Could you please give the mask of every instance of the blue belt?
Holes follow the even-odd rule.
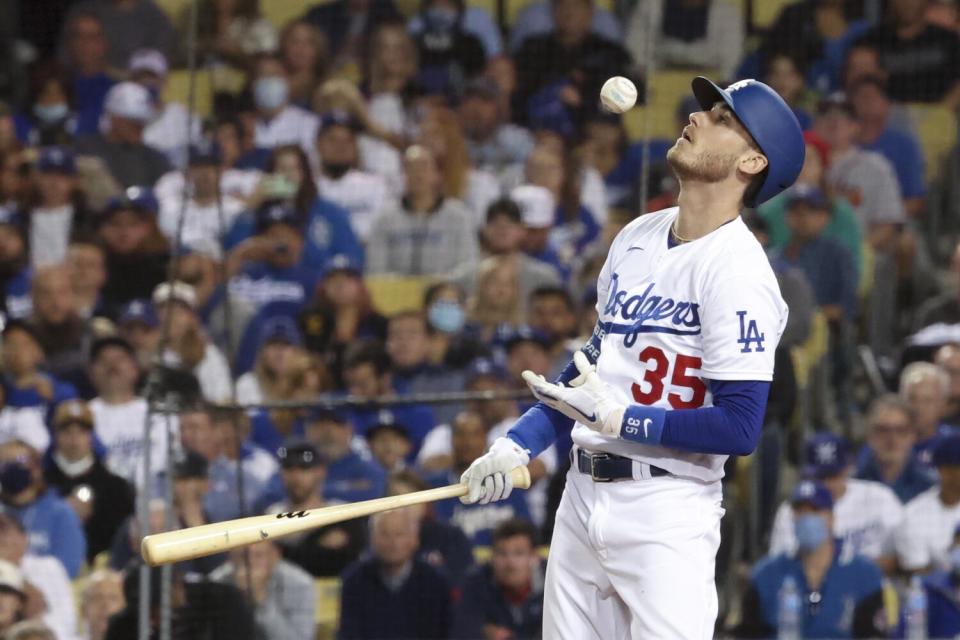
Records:
[[[633,469],[634,461],[629,458],[608,453],[590,453],[578,447],[573,447],[570,453],[572,466],[582,473],[588,475],[596,482],[610,482],[615,480],[634,479]],[[670,475],[670,472],[649,464],[650,477],[660,477]]]

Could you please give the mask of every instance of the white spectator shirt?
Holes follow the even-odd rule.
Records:
[[[237,381],[236,386],[237,402],[241,404],[262,403],[264,398],[259,381],[254,371],[248,371],[240,376]]]
[[[72,586],[68,575],[61,562],[53,556],[40,556],[27,553],[21,561],[20,568],[25,580],[37,588],[45,600],[46,610],[42,617],[43,623],[53,630],[58,640],[72,640],[76,638],[77,620]]]
[[[904,508],[892,490],[882,483],[850,478],[847,482],[846,493],[834,504],[834,536],[842,541],[844,553],[855,553],[873,559],[894,554],[895,550],[894,534],[904,523]],[[797,549],[794,527],[793,509],[789,502],[784,502],[780,506],[776,515],[771,536],[770,554],[794,554]]]
[[[526,493],[532,519],[538,526],[544,523],[546,508],[546,495],[549,479],[556,471],[558,464],[558,458],[555,445],[552,444],[535,458],[543,462],[546,472],[546,476],[533,485]],[[416,463],[419,467],[427,460],[433,457],[452,454],[452,431],[450,425],[442,424],[436,426],[427,434],[417,455]],[[497,438],[505,436],[517,421],[517,417],[510,417],[491,427],[487,435],[487,442],[488,448]]]
[[[51,441],[50,434],[45,424],[44,417],[44,411],[42,407],[4,407],[0,412],[0,444],[14,440],[21,440],[42,454],[47,450]]]
[[[374,173],[352,169],[336,180],[322,174],[317,181],[317,187],[320,195],[347,210],[350,215],[349,219],[352,229],[359,239],[365,243],[371,231],[374,219],[391,195],[386,179]]]
[[[471,169],[468,174],[466,189],[462,199],[474,215],[477,228],[485,224],[487,210],[490,205],[502,195],[501,186],[495,175],[485,170],[477,169]]]
[[[255,170],[245,170],[229,168],[222,170],[220,174],[220,192],[225,197],[230,197],[240,200],[244,200],[252,194],[261,180],[262,172]],[[181,199],[185,183],[184,174],[181,170],[167,172],[159,179],[154,187],[155,196],[162,202],[166,199]]]
[[[225,402],[230,400],[231,392],[231,376],[228,362],[222,352],[211,342],[207,340],[203,359],[195,366],[192,372],[199,382],[201,392],[205,399],[211,402]],[[181,366],[180,358],[176,353],[168,349],[164,355],[164,362],[171,366]]]
[[[34,267],[62,264],[66,258],[74,216],[74,207],[70,203],[61,207],[48,208],[42,207],[36,207],[30,212],[29,229],[29,239],[31,262]]]
[[[960,522],[960,503],[949,507],[940,500],[940,486],[934,486],[917,496],[905,505],[905,521],[895,534],[895,544],[900,567],[907,571],[923,570],[928,567],[935,569],[945,569],[949,567],[948,553],[953,542],[955,529]]]
[[[209,249],[214,256],[219,257],[222,237],[230,228],[234,220],[244,209],[244,205],[241,201],[228,196],[221,199],[219,206],[216,202],[208,205],[201,205],[191,198],[187,201],[185,209],[181,197],[178,195],[171,198],[165,198],[160,201],[160,209],[158,219],[160,231],[174,244],[182,209],[184,213],[184,220],[181,238],[183,246]]]
[[[319,121],[316,115],[299,107],[288,105],[268,121],[259,117],[255,123],[254,143],[257,147],[271,149],[278,146],[290,144],[298,144],[311,159],[316,157],[315,145]]]
[[[143,139],[145,144],[163,153],[173,166],[182,167],[186,166],[188,157],[188,148],[191,140],[200,140],[202,135],[201,127],[202,118],[196,115],[191,119],[189,110],[181,103],[165,103],[162,110],[154,120],[148,124],[144,131]]]
[[[138,397],[122,404],[108,404],[98,397],[88,403],[94,417],[95,433],[106,449],[105,462],[108,469],[138,487],[143,487],[141,467],[144,450],[144,426],[148,408],[146,399]],[[150,435],[150,467],[152,476],[166,469],[167,459],[167,415],[155,414],[151,416]],[[175,444],[179,442],[177,416],[169,416]]]

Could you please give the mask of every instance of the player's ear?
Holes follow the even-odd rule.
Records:
[[[758,150],[749,147],[746,152],[741,155],[738,165],[738,170],[744,174],[749,178],[761,174],[767,167],[768,161],[765,155]]]

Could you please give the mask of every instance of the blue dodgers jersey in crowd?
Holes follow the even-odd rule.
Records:
[[[490,546],[492,530],[502,521],[512,518],[519,518],[529,521],[531,517],[524,490],[514,490],[506,500],[487,504],[462,504],[458,498],[445,500],[434,503],[434,512],[439,519],[459,527],[474,546]],[[424,478],[432,487],[439,487],[459,483],[460,479],[458,474],[451,472],[443,472]]]
[[[780,589],[788,576],[793,578],[801,596],[803,616],[803,637],[810,639],[830,639],[851,638],[855,610],[862,602],[881,591],[883,577],[878,567],[872,561],[860,556],[846,558],[836,556],[819,589],[822,599],[815,614],[807,604],[809,591],[801,563],[796,557],[781,554],[764,559],[754,568],[751,581],[760,598],[761,610],[765,623],[773,629],[777,628]]]
[[[378,498],[384,495],[386,480],[386,473],[379,465],[363,458],[354,451],[350,451],[346,456],[328,464],[326,478],[323,490],[324,497],[329,500],[337,500],[349,503]]]
[[[51,489],[42,494],[36,501],[23,507],[18,507],[7,504],[0,505],[0,511],[16,518],[23,526],[27,533],[29,552],[36,555],[51,555],[60,560],[71,579],[76,578],[86,557],[86,541],[82,524],[73,509]]]
[[[5,305],[7,316],[11,318],[24,318],[30,315],[32,308],[32,296],[31,292],[33,271],[29,267],[21,271],[6,283],[5,292]]]
[[[893,483],[886,483],[882,476],[874,451],[868,446],[864,446],[858,458],[857,469],[855,477],[887,484],[896,495],[901,502],[905,504],[921,493],[927,490],[936,483],[935,472],[920,463],[916,454],[912,454],[903,470]]]
[[[877,152],[884,156],[891,164],[895,172],[903,198],[909,198],[922,197],[926,195],[927,189],[924,177],[925,167],[925,161],[921,147],[915,138],[901,131],[887,127],[873,143],[858,145],[864,149]]]
[[[230,293],[250,302],[257,309],[272,303],[291,303],[303,306],[312,298],[318,281],[317,270],[302,266],[278,268],[265,263],[248,263],[229,282]]]
[[[939,571],[923,577],[923,585],[928,599],[927,610],[928,632],[930,638],[952,638],[960,636],[960,593],[954,577],[949,572]],[[901,614],[900,627],[900,633],[895,637],[904,637],[903,632],[904,620]]]

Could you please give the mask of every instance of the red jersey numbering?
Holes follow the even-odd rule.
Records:
[[[701,358],[677,353],[670,382],[670,386],[678,391],[670,391],[666,397],[672,409],[683,409],[698,408],[703,405],[707,389],[703,380],[695,375],[690,374],[689,370],[698,370],[702,364]],[[653,405],[662,398],[665,390],[665,380],[670,367],[668,356],[658,347],[648,346],[639,353],[639,360],[648,365],[642,381],[649,387],[645,390],[641,384],[636,382],[631,385],[631,391],[634,399],[640,404]],[[690,399],[683,399],[688,394]],[[679,392],[687,389],[684,394]]]

